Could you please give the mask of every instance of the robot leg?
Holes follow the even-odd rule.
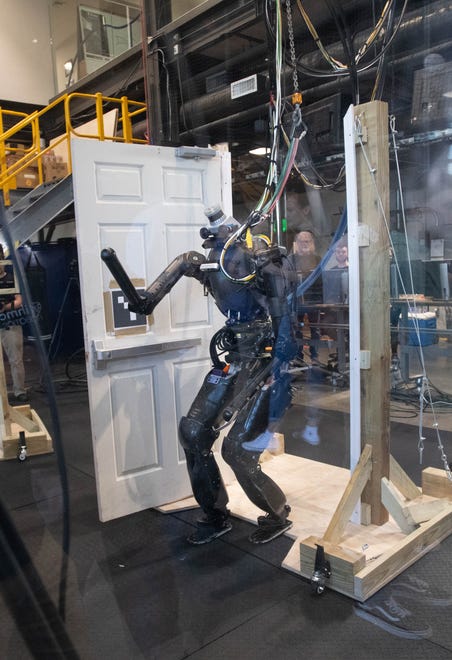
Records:
[[[186,417],[182,417],[179,426],[179,437],[186,456],[188,471],[194,495],[205,515],[198,522],[198,530],[188,539],[191,543],[198,544],[208,542],[230,530],[231,526],[227,520],[229,513],[227,508],[228,496],[217,464],[212,451],[212,446],[219,434],[213,427],[225,403],[229,402],[232,391],[232,382],[228,382],[226,376],[217,378],[214,370],[208,374]]]
[[[270,406],[271,387],[261,390],[256,394],[238,416],[236,422],[223,443],[222,453],[225,460],[232,468],[241,486],[248,497],[256,506],[265,511],[267,515],[258,517],[258,529],[249,537],[253,543],[265,543],[282,534],[293,525],[287,518],[290,510],[283,492],[275,482],[260,469],[259,458],[262,449],[254,452],[244,449],[243,444],[264,431],[267,425]]]

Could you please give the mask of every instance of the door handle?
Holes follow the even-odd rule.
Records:
[[[191,348],[201,344],[201,338],[194,338],[190,339],[178,340],[134,346],[116,347],[105,347],[102,340],[92,340],[92,350],[95,369],[105,369],[109,362],[119,359],[124,359],[154,355],[160,354],[171,351]]]

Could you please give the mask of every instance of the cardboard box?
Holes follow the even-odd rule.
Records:
[[[55,160],[46,160],[43,164],[43,176],[44,182],[50,182],[62,179],[66,177],[68,173],[68,167],[66,163]]]
[[[15,176],[17,188],[33,188],[37,186],[39,182],[38,175],[38,171],[36,167],[27,167]]]

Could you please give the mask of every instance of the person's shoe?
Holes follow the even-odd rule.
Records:
[[[11,401],[19,403],[27,403],[29,400],[28,394],[25,392],[21,393],[17,394],[19,395],[12,395],[9,397]]]
[[[257,529],[253,531],[249,537],[249,541],[254,544],[264,544],[274,539],[283,534],[292,527],[293,523],[285,517],[276,518],[267,513],[265,516],[259,516],[257,520],[258,521],[258,525]],[[285,514],[288,515],[291,509],[287,504],[285,507]]]
[[[232,525],[228,520],[224,520],[217,523],[210,523],[206,520],[205,522],[198,522],[198,526],[195,532],[188,537],[187,540],[191,545],[202,545],[211,542],[232,530]]]
[[[300,357],[295,357],[291,362],[290,360],[289,366],[287,372],[290,374],[294,374],[309,370],[308,369],[308,366],[304,360]]]
[[[403,598],[416,600],[420,602],[424,601],[430,605],[447,606],[452,604],[452,594],[442,590],[432,590],[427,582],[414,576],[404,576],[399,580],[392,582],[392,593],[396,596],[403,596]]]
[[[320,443],[320,437],[318,433],[318,429],[316,426],[306,425],[302,431],[295,431],[292,435],[294,439],[301,439],[313,446],[318,446]]]
[[[312,426],[306,425],[303,430],[301,436],[305,442],[311,445],[315,446],[320,444],[319,430],[316,426]]]
[[[254,452],[262,452],[266,449],[269,451],[276,451],[279,447],[279,441],[275,434],[267,430],[262,433],[258,435],[256,439],[252,441],[242,443],[242,447],[247,451]]]
[[[421,619],[404,607],[392,596],[384,598],[376,596],[363,603],[355,604],[354,610],[357,616],[372,623],[386,631],[396,636],[408,639],[421,639],[429,637],[432,633],[431,627]]]

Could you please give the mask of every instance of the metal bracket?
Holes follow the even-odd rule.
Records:
[[[196,159],[194,160],[216,157],[217,153],[215,149],[198,147],[183,146],[176,148],[176,157],[188,159]]]
[[[187,349],[201,344],[201,338],[192,338],[194,339],[178,340],[153,344],[146,344],[135,346],[130,346],[114,347],[108,348],[104,346],[103,340],[92,340],[92,346],[93,361],[96,369],[105,369],[108,363],[120,359],[126,359],[160,354],[171,351]]]

